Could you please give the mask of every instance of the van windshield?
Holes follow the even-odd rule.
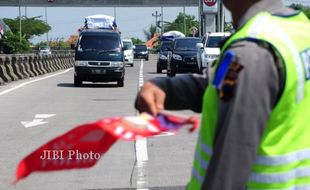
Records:
[[[220,42],[226,38],[225,36],[209,36],[207,40],[207,42],[206,47],[213,48],[218,48],[220,46]]]
[[[121,45],[119,40],[120,39],[115,36],[82,36],[80,40],[79,47],[82,51],[92,50],[95,51],[120,51],[121,49]]]
[[[127,41],[123,41],[124,48],[128,50],[131,49],[133,49],[132,43]]]
[[[171,43],[173,42],[163,42],[160,49],[163,51],[168,51],[168,48],[171,47]]]
[[[136,45],[136,46],[135,50],[140,51],[147,51],[147,47],[144,45]]]

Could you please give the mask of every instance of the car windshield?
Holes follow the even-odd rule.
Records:
[[[207,42],[206,47],[213,48],[218,48],[220,46],[220,42],[226,38],[225,36],[209,36],[207,40]]]
[[[43,50],[49,50],[51,48],[47,47],[41,47],[38,49]]]
[[[144,45],[136,45],[136,46],[135,50],[142,51],[147,51],[147,47]]]
[[[163,51],[167,51],[169,46],[170,48],[171,46],[171,42],[165,42],[161,44],[161,48],[159,48]]]
[[[123,41],[124,48],[128,50],[129,49],[133,49],[132,44],[131,42],[127,41]]]
[[[180,39],[175,41],[175,44],[174,49],[177,50],[197,50],[196,44],[200,42],[200,39],[198,38],[196,39]]]
[[[81,37],[79,45],[79,49],[80,49],[83,51],[91,50],[96,51],[120,51],[120,43],[119,38],[118,38],[115,36],[91,36],[85,35]]]

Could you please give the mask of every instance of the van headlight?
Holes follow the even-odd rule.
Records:
[[[182,59],[182,57],[180,55],[174,54],[172,55],[173,59],[181,61]]]
[[[75,61],[75,66],[88,66],[88,61]]]
[[[112,67],[123,67],[124,63],[123,65],[123,62],[111,62],[110,65]]]

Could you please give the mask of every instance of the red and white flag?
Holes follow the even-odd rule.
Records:
[[[153,136],[165,132],[170,131],[174,132],[187,124],[191,125],[190,132],[194,131],[198,126],[198,119],[195,117],[185,117],[173,114],[170,112],[163,112],[154,117],[148,114],[144,113],[138,116],[126,117],[118,117],[102,119],[96,122],[82,125],[75,128],[62,135],[58,136],[40,147],[19,162],[16,172],[16,176],[15,183],[26,177],[33,172],[38,171],[44,172],[71,169],[79,169],[92,167],[109,149],[118,139],[131,140],[131,141]]]

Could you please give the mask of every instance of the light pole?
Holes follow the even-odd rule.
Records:
[[[161,19],[161,24],[162,22],[161,30],[161,34],[163,34],[165,30],[164,31],[164,27],[163,16],[164,18],[163,6],[161,6],[161,16],[162,14]]]
[[[157,25],[157,19],[162,16],[161,15],[161,14],[157,12],[159,11],[155,11],[155,15],[153,12],[152,15],[154,18],[155,16],[155,25]]]
[[[184,17],[183,15],[184,19],[183,22],[184,26],[184,30],[183,28],[185,37],[186,35],[186,17],[185,13],[186,15],[185,5],[183,8],[183,13]]]
[[[45,7],[45,20],[46,24],[48,24],[47,17],[47,7]],[[48,33],[47,31],[46,36],[47,43],[49,43],[49,38]]]
[[[19,0],[19,33],[20,31],[19,39],[21,44],[22,38],[22,27],[21,12],[21,2],[20,1],[22,0]]]

